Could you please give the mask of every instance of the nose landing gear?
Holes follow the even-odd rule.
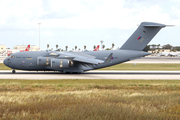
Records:
[[[17,72],[14,70],[12,70],[12,73],[15,74]]]

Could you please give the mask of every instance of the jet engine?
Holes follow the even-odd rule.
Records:
[[[37,65],[41,65],[44,66],[47,65],[45,66],[49,65],[49,57],[38,57],[37,60]]]
[[[66,68],[70,66],[71,62],[70,60],[66,59],[51,59],[51,67],[54,68]]]

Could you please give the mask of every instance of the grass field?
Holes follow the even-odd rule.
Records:
[[[124,64],[120,64],[105,68],[99,69],[100,70],[161,70],[168,71],[166,70],[173,71],[180,71],[180,64],[147,64],[139,63],[135,65],[131,63],[122,63]],[[11,70],[11,69],[7,67],[2,63],[0,63],[0,70]]]
[[[7,120],[11,119],[26,120],[30,120],[34,119],[39,120],[56,120],[60,119],[67,120],[100,120],[98,119],[107,120],[122,120],[126,119],[137,120],[142,120],[146,119],[153,120],[165,120],[176,120],[180,119],[180,82],[175,80],[108,80],[81,80],[75,79],[77,80],[0,80],[0,119]]]
[[[172,71],[179,71],[180,69],[180,64],[155,64],[147,63],[149,64],[138,63],[135,65],[132,63],[122,63],[124,64],[120,64],[112,66],[105,68],[100,69],[103,70],[160,70],[169,71],[167,70]]]
[[[0,70],[10,70],[12,69],[6,66],[2,63],[0,63]]]

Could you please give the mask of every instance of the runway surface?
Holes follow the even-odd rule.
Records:
[[[90,71],[86,72],[82,74],[64,74],[57,72],[40,72],[32,71],[34,72],[24,71],[16,71],[16,74],[12,74],[10,70],[1,70],[0,73],[0,79],[22,79],[26,80],[31,79],[35,79],[39,80],[42,79],[46,80],[51,79],[132,79],[137,80],[141,79],[146,80],[180,80],[180,71],[96,71],[98,70]]]

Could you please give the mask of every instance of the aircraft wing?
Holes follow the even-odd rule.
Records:
[[[70,53],[71,52],[60,52],[56,53],[56,54],[60,55],[55,58],[58,59],[69,59],[73,61],[83,62],[85,63],[96,64],[100,64],[105,62],[103,61],[98,59],[94,59],[97,57],[93,56],[80,52],[76,52],[78,53],[74,52]]]
[[[104,61],[96,59],[83,57],[77,57],[72,60],[77,61],[86,63],[95,64],[99,64],[104,63]]]

